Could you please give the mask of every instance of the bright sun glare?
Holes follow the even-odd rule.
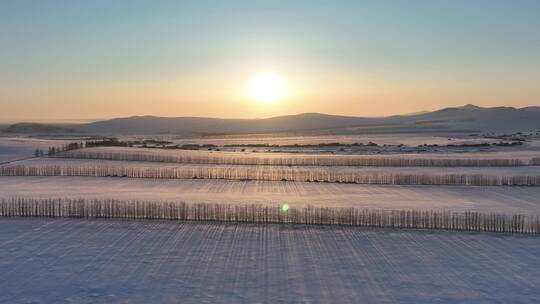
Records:
[[[249,81],[248,86],[248,93],[251,98],[258,102],[265,103],[269,103],[273,102],[278,101],[284,98],[286,94],[286,90],[285,81],[279,75],[272,73],[266,73],[258,75]]]

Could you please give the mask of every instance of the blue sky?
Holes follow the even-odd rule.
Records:
[[[0,104],[5,110],[0,116],[0,120],[15,119],[97,118],[141,114],[172,116],[194,115],[236,117],[257,117],[304,112],[316,112],[368,116],[427,110],[449,105],[472,103],[483,105],[540,105],[540,1],[56,1],[1,0],[0,5]],[[280,73],[294,92],[287,100],[272,106],[255,106],[238,93],[246,79],[264,69]]]

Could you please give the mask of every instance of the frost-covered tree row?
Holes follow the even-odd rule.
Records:
[[[286,157],[264,156],[237,155],[214,153],[179,153],[175,155],[170,153],[164,153],[112,152],[107,152],[78,150],[70,151],[56,155],[60,157],[82,159],[92,159],[126,161],[166,162],[173,163],[211,164],[232,165],[271,165],[294,166],[391,166],[398,167],[423,166],[446,167],[495,167],[540,165],[540,161],[506,158],[449,158],[373,157],[346,155],[307,155]]]
[[[209,204],[199,203],[135,201],[82,199],[50,199],[12,198],[0,200],[0,216],[58,217],[103,218],[150,219],[206,221],[214,221],[260,223],[300,224],[315,225],[339,225],[372,227],[449,230],[480,231],[520,233],[540,233],[540,216],[532,216],[496,214],[486,214],[475,212],[456,212],[432,210],[425,211],[415,210],[392,210],[341,208],[319,208],[315,207],[297,208],[284,208],[280,206],[273,207],[256,205]]]
[[[469,173],[394,173],[390,171],[382,172],[367,172],[359,170],[328,170],[324,167],[247,166],[229,166],[185,167],[181,166],[175,167],[133,167],[127,166],[117,167],[81,165],[77,166],[69,165],[12,165],[0,167],[0,176],[72,176],[95,177],[119,177],[165,179],[219,179],[242,180],[292,181],[372,184],[415,185],[460,185],[483,186],[540,186],[540,175],[504,175]]]
[[[85,147],[85,143],[83,142],[77,143],[79,142],[72,142],[74,143],[69,143],[61,146],[55,147],[56,146],[49,147],[47,152],[47,156],[52,157],[53,157],[61,153],[76,150],[81,149]],[[45,155],[44,154],[44,152],[40,150],[36,150],[36,157]],[[38,156],[38,151],[40,152]]]

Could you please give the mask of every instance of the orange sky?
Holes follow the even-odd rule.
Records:
[[[0,27],[3,31],[0,43],[0,122],[90,120],[139,115],[251,118],[314,112],[358,116],[380,116],[409,113],[467,104],[522,107],[540,104],[540,1],[530,1],[517,4],[511,1],[492,0],[435,2],[431,1],[409,1],[390,3],[374,1],[316,1],[256,2],[240,0],[225,3],[202,0],[141,2],[96,0],[92,1],[42,2],[0,1]],[[246,93],[246,84],[257,75],[270,72],[279,75],[288,88],[282,99],[268,104],[258,102]]]

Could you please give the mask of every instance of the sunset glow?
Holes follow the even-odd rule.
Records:
[[[286,88],[285,81],[279,75],[272,73],[266,73],[258,75],[249,81],[248,86],[248,94],[254,101],[262,103],[272,103],[281,100],[285,97],[286,93]]]
[[[526,1],[514,6],[511,1],[450,1],[431,5],[429,1],[412,4],[407,1],[391,4],[383,2],[347,1],[331,4],[326,1],[247,1],[219,2],[203,0],[159,1],[154,5],[141,1],[115,0],[115,6],[104,0],[90,1],[48,1],[39,5],[31,5],[24,1],[0,1],[0,26],[3,30],[0,45],[0,124],[23,121],[62,122],[66,119],[87,121],[139,115],[239,118],[259,118],[313,112],[340,115],[373,117],[429,111],[466,104],[522,107],[539,104],[540,39],[537,30],[540,26],[540,1]]]

